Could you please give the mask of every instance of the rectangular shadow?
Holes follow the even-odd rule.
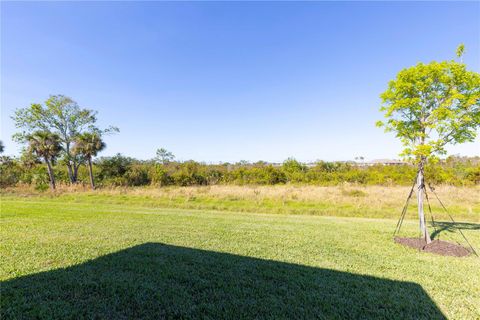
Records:
[[[26,276],[1,282],[1,319],[79,319],[84,318],[109,319],[274,319],[447,319],[419,284],[391,280],[293,264],[209,251],[155,243],[146,243],[70,267]]]

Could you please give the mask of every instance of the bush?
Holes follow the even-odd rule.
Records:
[[[112,157],[103,157],[97,160],[95,164],[99,169],[99,178],[103,180],[108,180],[114,178],[123,177],[133,163],[134,159],[127,157],[122,156],[120,153]]]
[[[166,186],[174,184],[174,179],[169,175],[168,171],[164,165],[160,164],[156,164],[150,169],[151,183],[153,185],[160,186]]]
[[[118,154],[112,157],[101,158],[94,162],[93,169],[94,176],[98,185],[109,186],[143,186],[148,185],[163,186],[176,185],[180,186],[230,184],[245,185],[245,184],[270,185],[289,183],[300,183],[316,185],[340,185],[346,182],[361,185],[411,185],[416,175],[416,167],[409,165],[388,166],[378,165],[367,167],[361,167],[346,163],[319,162],[310,168],[294,159],[288,159],[280,166],[276,166],[262,162],[253,163],[242,162],[235,164],[209,165],[192,161],[161,164],[150,161],[141,161]],[[480,158],[459,158],[451,157],[444,161],[428,165],[425,173],[427,182],[436,185],[440,184],[461,185],[480,185]],[[12,158],[2,157],[0,163],[1,176],[0,181],[0,187],[14,186],[17,182],[39,186],[48,185],[48,175],[44,164],[31,161],[27,162]],[[57,181],[68,183],[68,173],[64,164],[60,162],[54,164],[54,171]],[[79,169],[79,181],[88,182],[89,178],[86,166],[82,165]]]
[[[20,178],[22,172],[19,163],[15,161],[11,158],[3,155],[0,159],[0,187],[4,188],[6,187],[15,186],[19,182]]]
[[[478,166],[466,169],[465,180],[472,183],[473,184],[480,184],[480,165],[478,165]]]
[[[124,176],[126,183],[126,185],[131,186],[140,186],[149,185],[151,182],[151,177],[149,174],[148,170],[149,169],[144,166],[140,165],[133,165],[126,171]]]
[[[34,186],[36,190],[43,191],[48,190],[50,181],[47,168],[44,166],[39,165],[30,170],[31,174],[30,178],[31,182],[30,183]]]
[[[192,161],[188,161],[178,165],[177,170],[171,175],[176,185],[182,186],[201,185],[207,185],[207,180],[205,175],[200,172],[201,170],[199,163]]]
[[[292,158],[290,158],[285,161],[284,162],[282,166],[282,171],[284,172],[286,179],[286,181],[293,182],[305,182],[306,180],[306,173],[308,169],[306,165],[303,164]]]

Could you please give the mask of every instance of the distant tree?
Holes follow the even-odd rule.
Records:
[[[4,152],[4,148],[3,141],[0,140],[0,154]]]
[[[79,155],[85,159],[88,165],[89,174],[91,187],[95,189],[94,179],[92,165],[92,157],[95,157],[101,150],[105,149],[106,145],[102,140],[100,133],[94,132],[89,132],[78,135],[74,143],[73,150],[73,155]]]
[[[37,131],[49,132],[58,136],[62,145],[62,159],[68,168],[69,180],[74,184],[77,180],[78,167],[84,162],[80,155],[75,155],[72,151],[72,146],[77,137],[83,133],[93,131],[100,132],[104,134],[118,132],[118,128],[114,127],[110,127],[104,130],[100,130],[96,125],[97,119],[97,112],[89,109],[81,108],[77,103],[67,96],[61,95],[51,95],[45,102],[44,106],[35,103],[27,107],[17,109],[13,117],[16,127],[23,131],[17,133],[12,137],[18,142],[26,142],[29,135]]]
[[[465,47],[464,44],[460,44],[457,48],[456,53],[457,57],[461,60],[459,61],[463,63],[463,56],[465,51]]]
[[[19,162],[21,166],[27,169],[32,169],[36,164],[40,164],[41,162],[38,156],[34,153],[27,147],[22,150],[20,155]]]
[[[170,152],[163,148],[159,148],[161,149],[157,149],[156,154],[155,161],[162,164],[167,164],[175,159],[175,157],[172,152]]]
[[[307,167],[303,164],[298,161],[294,158],[290,157],[291,158],[287,158],[283,163],[282,166],[285,171],[296,172],[302,172],[306,171]]]
[[[306,165],[301,163],[295,159],[293,158],[289,158],[284,161],[282,165],[282,169],[285,173],[288,180],[288,181],[293,182],[300,182],[305,178],[305,174],[307,170],[308,169]]]
[[[424,169],[428,160],[446,153],[445,146],[449,144],[455,144],[474,141],[480,124],[480,74],[467,70],[465,64],[453,61],[434,62],[427,64],[420,63],[415,66],[401,70],[395,80],[390,81],[387,90],[381,95],[382,101],[381,110],[387,120],[385,122],[379,121],[377,125],[385,128],[386,132],[394,132],[404,145],[402,155],[415,160],[418,167],[418,207],[421,233],[428,244],[431,240],[427,230],[423,208],[424,174]],[[463,54],[464,49],[463,45],[456,51],[459,55]]]
[[[30,152],[34,153],[34,154],[43,159],[47,166],[50,183],[50,187],[53,191],[56,187],[53,169],[52,167],[54,159],[59,155],[62,149],[59,136],[46,131],[37,131],[27,136],[26,139],[28,140]]]
[[[0,188],[5,188],[11,186],[15,186],[20,179],[22,174],[21,169],[17,162],[14,158],[7,156],[0,156]]]

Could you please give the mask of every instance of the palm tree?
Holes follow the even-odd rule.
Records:
[[[88,163],[90,181],[92,189],[95,189],[94,179],[93,175],[92,164],[92,157],[96,156],[99,152],[106,148],[106,144],[102,140],[100,134],[93,132],[95,133],[84,133],[78,136],[75,142],[73,149],[74,154],[82,155]]]
[[[60,137],[56,134],[51,133],[46,131],[37,131],[27,137],[29,145],[29,151],[35,154],[39,157],[43,159],[47,165],[48,172],[50,180],[50,187],[53,191],[56,188],[55,181],[52,165],[53,161],[58,155],[62,149],[61,146]]]

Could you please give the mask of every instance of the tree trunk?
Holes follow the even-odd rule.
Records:
[[[72,167],[71,162],[70,164],[70,160],[67,160],[67,164],[68,174],[70,182],[71,183],[73,184],[74,182]]]
[[[422,237],[427,243],[431,243],[431,239],[427,229],[424,211],[423,201],[424,195],[424,177],[423,173],[424,165],[424,158],[420,162],[417,180],[417,194],[418,208],[418,212],[420,223],[420,229]]]
[[[74,169],[73,170],[72,165],[73,167],[76,165],[75,164],[72,160],[71,161],[72,157],[70,150],[70,143],[67,135],[65,131],[63,134],[63,135],[66,145],[65,144],[66,158],[66,164],[68,169],[68,173],[71,185],[72,183],[73,185],[76,181],[76,176],[74,176]]]
[[[78,174],[78,169],[80,165],[80,163],[77,163],[69,159],[67,163],[68,173],[71,184],[75,184],[77,182]]]
[[[95,190],[95,187],[93,174],[91,158],[88,158],[89,171],[90,181],[92,189],[93,190]]]
[[[72,177],[73,183],[77,183],[78,179],[78,170],[81,164],[82,163],[75,163],[74,161],[73,166],[73,175]]]
[[[55,180],[52,167],[51,168],[51,164],[48,158],[46,157],[45,156],[45,161],[47,165],[48,172],[50,181],[50,186],[51,190],[55,190],[56,186],[55,184]]]

